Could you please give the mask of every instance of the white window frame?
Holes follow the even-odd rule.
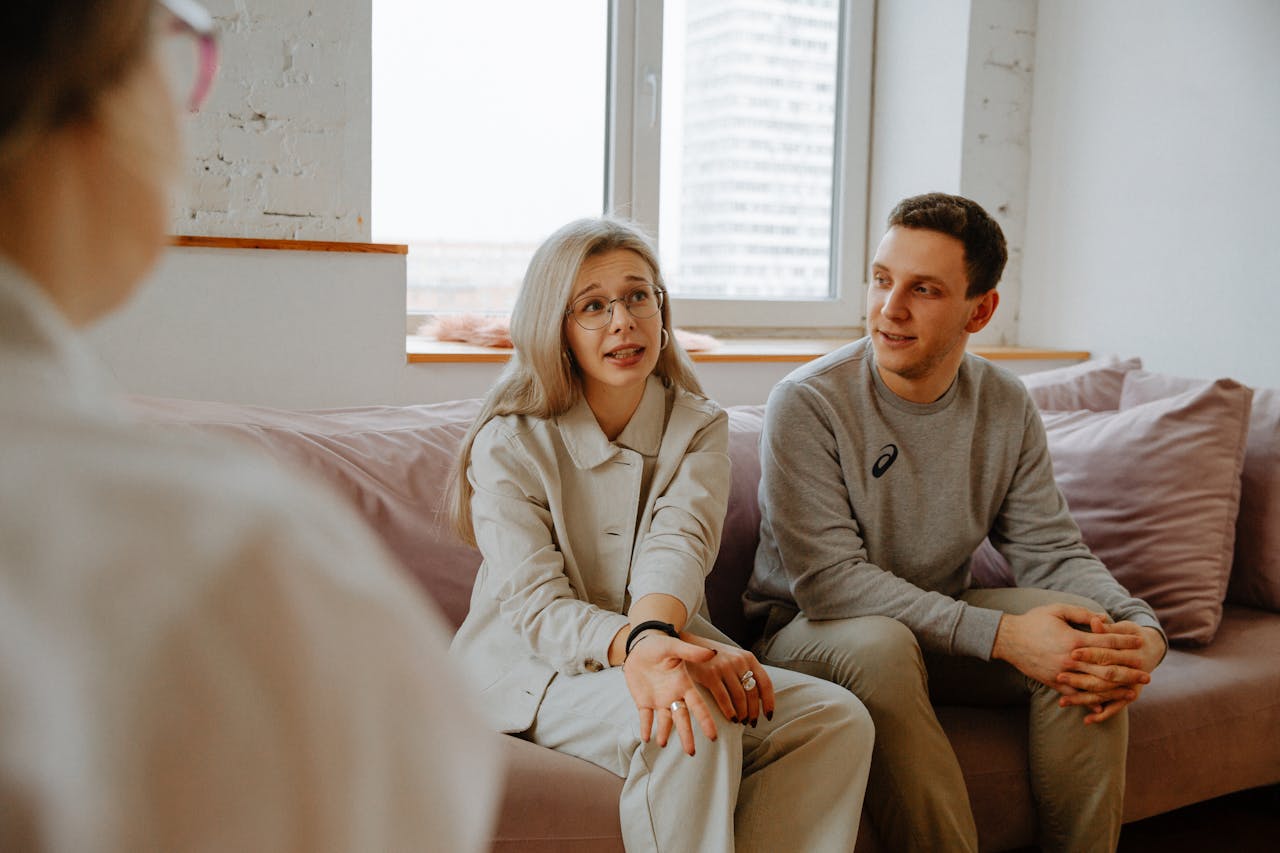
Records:
[[[875,2],[871,0],[841,0],[833,182],[830,297],[806,300],[673,298],[673,307],[682,327],[752,329],[854,329],[863,325],[867,239]],[[605,210],[632,218],[656,236],[659,222],[663,0],[610,0],[606,151]]]

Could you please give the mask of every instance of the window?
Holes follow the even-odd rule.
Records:
[[[859,324],[865,257],[872,0],[562,0],[424,4],[409,0],[374,0],[373,238],[409,244],[409,312],[508,311],[528,258],[539,241],[568,219],[607,210],[635,218],[657,236],[663,269],[681,326],[853,326]]]
[[[371,230],[375,241],[408,244],[407,295],[409,313],[509,312],[532,252],[550,232],[573,218],[600,213],[604,193],[605,114],[607,101],[607,4],[598,0],[478,0],[424,3],[419,0],[373,0],[373,131]]]

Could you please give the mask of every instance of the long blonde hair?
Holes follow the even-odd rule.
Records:
[[[657,287],[664,287],[656,256],[647,236],[633,223],[607,216],[576,220],[555,231],[536,251],[528,267],[511,317],[512,358],[486,397],[481,410],[464,439],[451,481],[449,502],[452,528],[467,544],[476,544],[470,506],[473,491],[467,475],[476,434],[493,418],[506,415],[526,415],[547,420],[564,413],[579,400],[582,390],[580,370],[569,357],[565,326],[565,314],[579,268],[588,258],[620,248],[636,252],[650,268]],[[690,359],[674,337],[670,316],[670,299],[664,301],[660,320],[670,342],[660,353],[654,372],[668,387],[675,386],[704,397]]]

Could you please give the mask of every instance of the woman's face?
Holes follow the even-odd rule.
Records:
[[[581,266],[575,279],[565,320],[565,331],[571,353],[581,372],[584,395],[594,411],[601,415],[600,406],[630,414],[643,392],[645,381],[656,367],[661,347],[662,318],[654,274],[640,254],[628,249],[616,249],[587,258]],[[584,328],[583,322],[600,328]]]

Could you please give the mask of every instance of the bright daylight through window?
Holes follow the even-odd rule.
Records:
[[[861,240],[861,222],[841,223],[839,196],[848,189],[838,164],[842,125],[842,12],[840,0],[504,0],[462,3],[373,0],[373,239],[408,244],[408,308],[411,314],[509,311],[526,264],[538,243],[562,223],[606,210],[635,218],[657,236],[668,289],[677,301],[715,303],[716,321],[733,325],[737,308],[766,300],[770,308],[839,298],[840,245],[850,233]]]

